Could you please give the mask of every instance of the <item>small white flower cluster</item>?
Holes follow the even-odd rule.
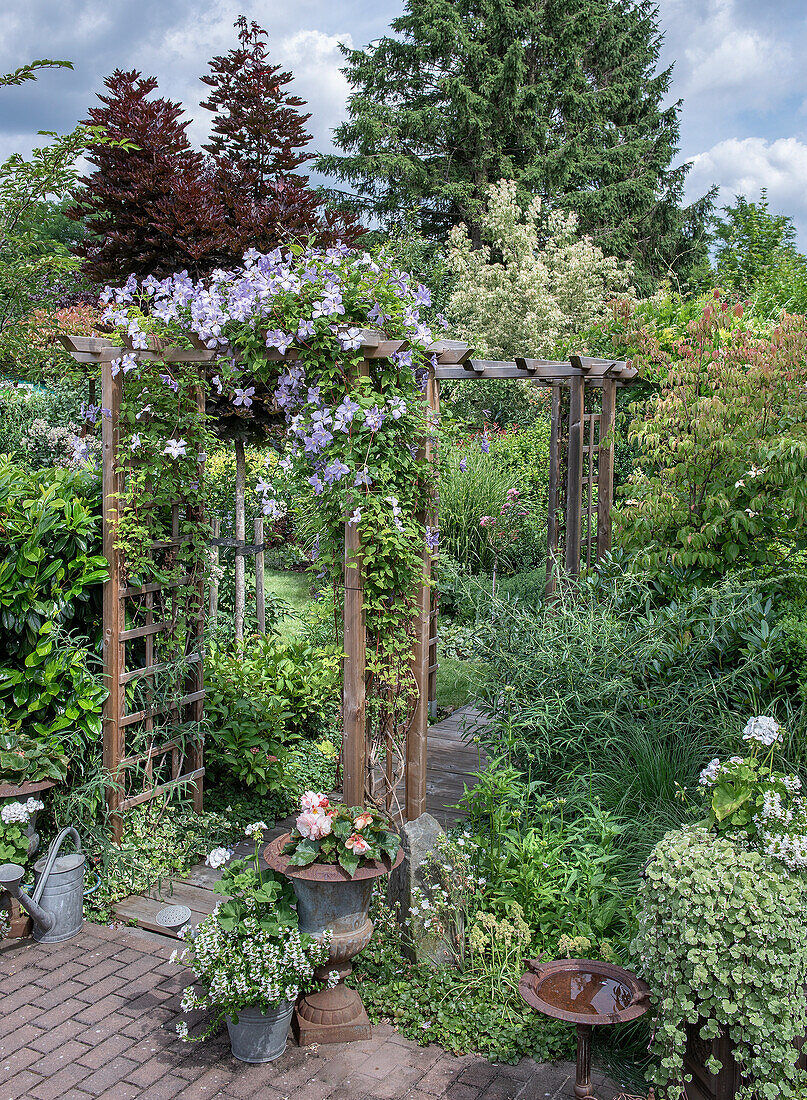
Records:
[[[781,739],[780,734],[780,725],[770,716],[756,716],[749,720],[743,732],[743,739],[747,741],[755,741],[768,748]]]
[[[26,825],[34,813],[44,808],[44,804],[30,796],[25,803],[21,802],[17,802],[5,803],[0,809],[0,820],[5,824],[19,824]]]
[[[223,847],[219,847],[212,850],[206,857],[205,861],[206,865],[214,869],[224,866],[233,854],[233,850]]]
[[[770,781],[781,786],[783,791],[776,790],[773,785],[763,792],[763,805],[754,820],[762,847],[765,853],[780,860],[791,870],[804,870],[807,866],[807,802],[797,793],[801,788],[801,783],[797,776],[783,776]]]
[[[268,825],[262,821],[257,821],[246,826],[245,831],[245,836],[259,840],[262,836],[264,831],[268,830]]]
[[[264,929],[256,917],[247,917],[230,931],[225,931],[214,912],[204,919],[188,936],[190,946],[176,960],[193,970],[203,990],[200,994],[191,985],[184,990],[181,1006],[184,1013],[196,1009],[213,1009],[220,1013],[231,1013],[249,1005],[258,1005],[264,1010],[295,1000],[301,990],[309,987],[314,978],[315,969],[327,960],[330,935],[326,934],[321,943],[311,941],[296,928],[284,927],[274,934]],[[187,1026],[183,1023],[176,1028],[181,1039],[188,1039]],[[328,976],[329,985],[338,981],[338,974],[331,972]]]
[[[699,784],[702,786],[713,786],[717,781],[721,766],[720,758],[714,758],[701,772],[699,778]]]

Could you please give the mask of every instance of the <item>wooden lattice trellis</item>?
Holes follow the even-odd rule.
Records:
[[[103,404],[110,414],[103,419],[104,550],[111,568],[104,595],[104,673],[111,691],[104,710],[104,764],[114,778],[142,763],[146,783],[140,792],[128,794],[117,785],[109,794],[118,838],[121,811],[178,784],[194,783],[194,805],[201,810],[203,765],[201,744],[197,741],[183,759],[179,744],[171,737],[135,756],[126,754],[126,731],[140,723],[147,736],[162,710],[176,726],[188,717],[201,722],[204,696],[202,651],[203,579],[186,577],[171,588],[176,600],[183,585],[199,603],[192,650],[181,655],[188,672],[183,692],[166,707],[128,709],[125,686],[135,680],[151,681],[165,670],[153,662],[153,639],[167,624],[155,618],[155,597],[165,598],[166,586],[157,583],[128,589],[123,583],[115,546],[116,502],[120,489],[115,461],[121,381],[112,379],[110,363],[122,350],[103,339],[66,337],[62,341],[80,363],[101,365]],[[610,549],[610,514],[613,484],[613,441],[616,388],[633,382],[637,372],[624,362],[575,356],[564,362],[520,358],[505,362],[474,359],[467,344],[443,340],[430,348],[435,364],[430,370],[425,390],[431,416],[439,417],[439,383],[444,380],[524,378],[551,389],[551,427],[548,526],[547,593],[554,591],[558,566],[575,575]],[[342,769],[344,801],[353,806],[377,796],[378,776],[368,750],[366,722],[366,642],[363,605],[362,547],[357,526],[345,524],[344,664]],[[400,772],[394,762],[395,731],[387,730],[387,757],[381,798],[392,808],[402,777],[405,791],[400,815],[408,821],[425,812],[429,702],[435,698],[437,610],[432,579],[436,559],[424,549],[423,581],[417,592],[412,664],[417,700],[406,726]],[[227,348],[211,351],[154,345],[149,350],[132,352],[140,359],[204,364],[233,352]],[[389,357],[406,345],[373,330],[361,330],[364,361]],[[127,602],[138,600],[143,623],[126,626]],[[436,485],[431,513],[417,517],[422,525],[437,526],[438,501]],[[154,765],[156,758],[170,759],[170,777],[157,781]],[[142,644],[142,664],[129,668],[132,642]],[[293,348],[288,353],[266,352],[272,361],[298,359]],[[599,412],[586,407],[596,390],[602,392]],[[421,445],[425,454],[433,444],[428,436]]]

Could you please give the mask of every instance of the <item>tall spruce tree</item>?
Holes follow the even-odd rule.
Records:
[[[342,49],[347,58],[346,74],[352,86],[347,119],[334,133],[340,153],[320,157],[318,167],[352,189],[342,198],[389,223],[405,211],[416,211],[424,235],[440,240],[459,219],[468,223],[473,241],[479,241],[477,209],[488,185],[502,178],[516,179],[524,196],[535,193],[578,214],[582,228],[608,253],[635,261],[642,274],[655,277],[700,257],[705,247],[698,238],[712,195],[685,211],[680,205],[688,165],[671,167],[678,149],[680,102],[664,107],[673,70],[656,71],[661,43],[656,5],[650,0],[407,0],[405,14],[392,23],[393,34],[362,50]]]

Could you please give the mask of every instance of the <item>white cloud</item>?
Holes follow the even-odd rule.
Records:
[[[750,200],[756,199],[762,187],[767,188],[771,208],[776,212],[790,215],[802,231],[802,241],[807,233],[807,196],[803,182],[807,177],[807,144],[795,137],[781,138],[771,141],[756,137],[748,137],[743,139],[733,138],[721,141],[708,150],[689,158],[693,166],[687,179],[687,192],[692,197],[701,194],[712,184],[718,184],[721,190],[719,200],[721,204],[731,202],[736,194],[743,194]]]
[[[801,83],[800,67],[795,64],[791,41],[774,31],[762,8],[747,14],[741,11],[736,0],[665,0],[660,4],[666,35],[665,56],[676,58],[676,86],[672,89],[676,96],[682,95],[691,109],[699,99],[698,108],[708,110],[719,101],[721,113],[732,114],[740,111],[768,109]]]

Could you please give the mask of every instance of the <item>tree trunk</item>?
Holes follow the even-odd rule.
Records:
[[[237,544],[235,551],[234,632],[237,648],[243,647],[245,608],[245,557],[243,551],[245,540],[245,488],[246,470],[245,447],[243,440],[237,439],[235,443],[236,469],[235,500],[235,537]]]

